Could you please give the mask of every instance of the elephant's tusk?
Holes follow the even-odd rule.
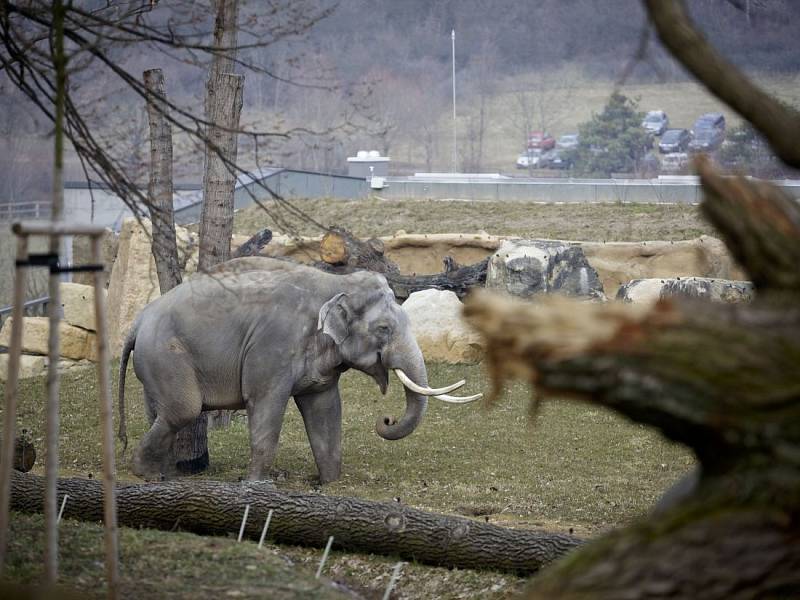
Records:
[[[432,396],[446,394],[459,388],[467,382],[463,380],[446,387],[433,389],[434,388],[424,387],[417,384],[412,380],[400,369],[395,369],[393,370],[404,386],[417,393],[428,396]]]
[[[439,395],[434,395],[434,398],[450,403],[455,403],[459,404],[472,402],[481,399],[483,396],[482,392],[474,395],[470,396],[463,397],[453,396],[443,394]]]

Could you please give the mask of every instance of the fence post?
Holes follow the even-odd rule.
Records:
[[[22,342],[23,320],[22,316],[27,274],[27,268],[18,265],[15,270],[14,302],[12,315],[13,319],[9,352],[5,390],[4,422],[2,455],[0,455],[0,576],[3,570],[8,539],[9,519],[10,490],[15,440],[15,429],[18,377]],[[28,236],[18,236],[17,241],[17,261],[28,261]]]

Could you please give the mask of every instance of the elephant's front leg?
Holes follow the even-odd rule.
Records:
[[[337,480],[340,476],[341,468],[341,401],[337,384],[327,390],[311,394],[296,396],[295,401],[302,415],[307,433],[318,470],[321,484]]]
[[[289,397],[288,392],[284,394],[269,394],[256,400],[249,400],[245,402],[247,411],[250,435],[251,456],[248,474],[248,480],[257,481],[265,479],[274,461],[285,412]]]

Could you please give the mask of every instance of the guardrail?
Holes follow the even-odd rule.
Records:
[[[653,203],[696,204],[702,200],[702,189],[696,177],[667,177],[646,180],[636,179],[567,179],[547,178],[537,179],[504,177],[491,179],[450,176],[420,176],[416,177],[386,177],[379,196],[390,199],[429,199],[436,200],[453,199],[466,200],[539,202],[546,203]],[[800,181],[790,180],[772,181],[791,197],[800,198]]]
[[[51,203],[45,202],[33,201],[29,202],[0,203],[0,222],[8,222],[20,220],[35,220],[49,217],[51,212]]]
[[[49,296],[45,296],[28,301],[23,304],[23,312],[27,312],[40,306],[44,309],[49,302],[50,298]],[[13,310],[13,304],[5,307],[0,307],[0,328],[8,316]]]

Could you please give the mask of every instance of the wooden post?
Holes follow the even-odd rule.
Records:
[[[23,322],[23,307],[25,296],[27,269],[19,266],[15,270],[15,280],[11,337],[5,388],[4,422],[2,455],[0,455],[0,575],[2,575],[8,538],[11,475],[14,452],[18,377],[22,342]],[[17,261],[26,261],[28,253],[28,237],[24,235],[17,238]]]
[[[115,600],[118,595],[119,572],[118,563],[118,532],[115,493],[115,464],[112,403],[110,389],[110,369],[106,315],[105,286],[105,273],[102,269],[95,271],[94,282],[94,302],[96,329],[98,385],[99,389],[103,452],[103,468],[106,571],[108,590],[108,598]],[[96,234],[91,237],[92,251],[92,261],[94,265],[102,265],[101,236]]]
[[[47,408],[46,443],[47,447],[44,500],[46,533],[45,558],[45,580],[48,585],[56,584],[58,567],[58,535],[57,530],[59,514],[57,507],[59,403],[58,377],[60,302],[60,269],[57,262],[60,237],[67,235],[87,235],[91,237],[93,265],[88,268],[95,270],[95,309],[98,381],[102,431],[105,539],[108,597],[112,600],[118,598],[118,534],[115,492],[115,464],[112,407],[110,388],[110,359],[108,349],[105,297],[105,274],[102,268],[101,243],[104,229],[100,227],[55,222],[46,224],[38,223],[15,223],[11,229],[18,237],[17,277],[15,287],[12,334],[9,361],[9,371],[6,384],[6,406],[4,414],[4,451],[2,459],[0,494],[0,570],[3,564],[8,532],[8,510],[14,438],[14,421],[16,410],[16,390],[21,350],[25,280],[25,266],[30,260],[27,243],[29,235],[48,235],[51,240],[51,255],[45,255],[50,266],[49,337],[48,395]]]
[[[46,419],[46,429],[45,442],[46,446],[45,471],[47,492],[45,498],[45,579],[48,585],[56,585],[58,576],[58,529],[57,518],[58,508],[57,497],[59,416],[59,375],[58,366],[60,350],[60,338],[59,334],[61,305],[60,298],[60,273],[56,270],[51,269],[49,277],[49,292],[48,313],[49,323]],[[51,234],[51,253],[57,255],[60,238],[59,234]]]

